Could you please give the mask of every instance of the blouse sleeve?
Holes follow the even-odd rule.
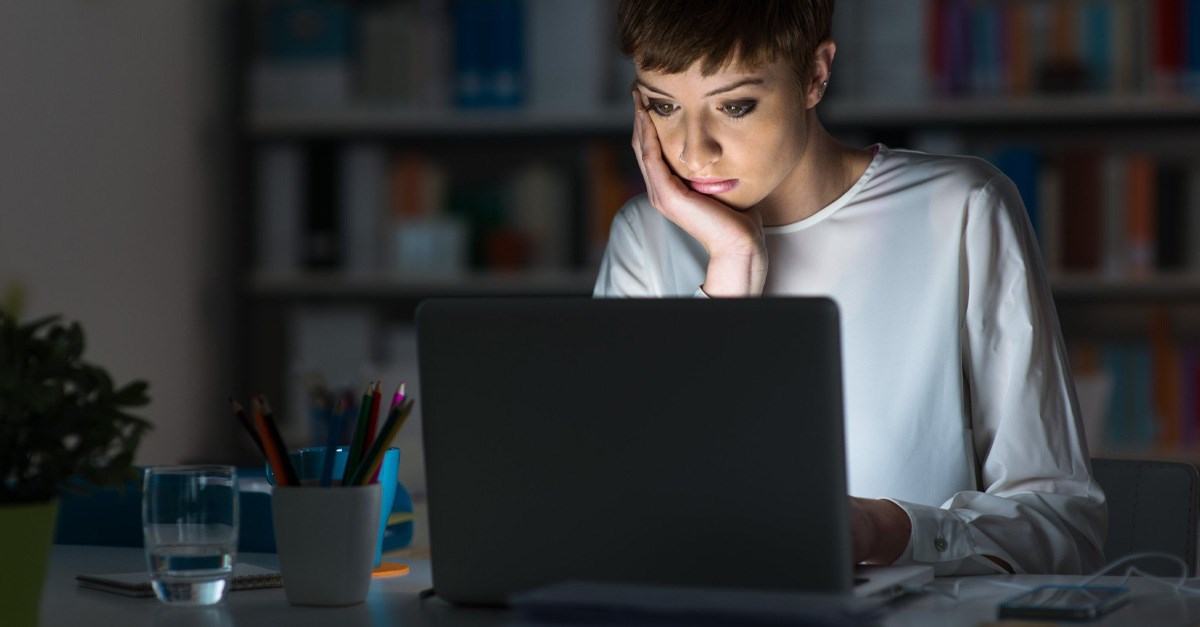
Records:
[[[643,195],[629,201],[613,219],[608,240],[593,290],[593,298],[686,296],[688,292],[677,292],[663,274],[662,261],[654,258],[654,247],[647,241],[648,237],[659,242],[658,247],[669,247],[670,243],[650,235],[641,228],[637,213],[639,202],[646,202]],[[708,298],[697,283],[690,295],[699,298]],[[666,254],[660,250],[659,255]]]
[[[963,256],[964,309],[960,333],[971,426],[979,480],[978,490],[956,493],[939,508],[896,501],[911,517],[912,537],[902,560],[933,564],[938,574],[993,572],[997,568],[982,556],[998,556],[1020,573],[1089,573],[1104,565],[1102,550],[1107,523],[1105,496],[1092,477],[1089,456],[1063,338],[1033,233],[1016,188],[1005,176],[998,175],[975,194],[965,222]]]
[[[634,226],[630,217],[630,208],[627,204],[614,218],[610,228],[610,232],[593,290],[593,296],[597,298],[614,297],[650,296],[644,268],[646,262],[644,246],[640,232]]]

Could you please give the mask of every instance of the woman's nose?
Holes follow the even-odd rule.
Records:
[[[721,157],[721,145],[710,132],[703,120],[689,120],[685,127],[679,154],[677,158],[692,174],[705,174],[704,170]]]

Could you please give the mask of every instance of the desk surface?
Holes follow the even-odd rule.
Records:
[[[395,625],[409,627],[432,625],[463,627],[509,624],[515,617],[510,611],[456,608],[435,598],[421,603],[416,595],[431,584],[428,560],[402,560],[412,568],[409,576],[374,579],[365,604],[344,608],[301,608],[288,605],[282,588],[232,592],[220,607],[193,609],[167,608],[152,598],[130,598],[77,586],[75,575],[135,571],[145,567],[142,549],[67,545],[54,546],[41,606],[41,624],[47,626],[76,625],[132,625],[184,627],[219,627],[285,624],[296,627],[338,625],[347,627]],[[963,577],[956,600],[940,594],[930,593],[897,601],[884,626],[965,625],[984,625],[994,622],[997,602],[1020,591],[1011,586],[1029,586],[1052,582],[1076,582],[1083,578],[1036,576]],[[1149,580],[1132,577],[1127,583],[1134,591],[1132,604],[1091,625],[1130,625],[1145,626],[1193,625],[1200,622],[1200,595],[1177,595],[1167,587]],[[274,554],[244,554],[240,561],[276,569],[278,560]],[[947,592],[954,590],[957,579],[938,579],[932,587]],[[1011,625],[1032,627],[1039,623],[1015,622]],[[1200,580],[1192,579],[1188,586],[1200,589]],[[1119,578],[1103,578],[1103,583],[1117,583]]]

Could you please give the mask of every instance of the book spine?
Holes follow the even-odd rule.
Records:
[[[1102,184],[1104,189],[1101,207],[1102,214],[1097,218],[1102,220],[1104,271],[1105,276],[1114,278],[1126,275],[1128,271],[1128,254],[1126,244],[1126,208],[1128,200],[1126,189],[1127,166],[1123,154],[1111,153],[1104,156]]]
[[[297,270],[301,264],[301,236],[303,229],[303,201],[304,155],[300,147],[292,144],[284,144],[266,147],[257,155],[257,196],[258,218],[255,228],[256,267],[263,271],[285,273]]]
[[[1157,210],[1155,222],[1156,236],[1154,268],[1158,271],[1173,272],[1184,270],[1188,228],[1186,200],[1187,189],[1186,172],[1182,164],[1174,162],[1160,162],[1156,169],[1156,200]]]
[[[307,201],[303,245],[304,266],[308,269],[334,269],[339,266],[341,259],[338,212],[338,180],[340,172],[335,166],[336,150],[334,144],[321,142],[313,145],[308,148],[305,182],[305,197]]]
[[[1149,41],[1153,42],[1153,83],[1156,91],[1162,93],[1173,93],[1179,90],[1179,80],[1182,72],[1184,55],[1183,28],[1186,23],[1184,12],[1184,0],[1151,0],[1151,37]]]
[[[340,180],[344,183],[339,190],[345,227],[341,231],[341,249],[344,253],[343,270],[352,273],[368,273],[379,268],[379,252],[383,243],[380,238],[385,207],[387,158],[386,151],[379,145],[368,143],[356,143],[343,148],[340,155]]]
[[[1143,154],[1129,156],[1127,170],[1127,219],[1128,265],[1131,275],[1144,278],[1153,272],[1155,259],[1156,207],[1155,163],[1151,157]]]
[[[1091,272],[1100,269],[1101,243],[1100,221],[1095,218],[1101,205],[1100,188],[1096,183],[1101,173],[1100,158],[1095,151],[1078,150],[1066,153],[1059,162],[1062,175],[1062,220],[1064,227],[1062,245],[1062,263],[1065,270]]]

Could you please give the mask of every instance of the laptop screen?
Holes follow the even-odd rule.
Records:
[[[433,580],[438,595],[458,604],[503,604],[511,595],[562,580],[583,580],[841,592],[853,585],[846,496],[839,327],[836,305],[824,298],[594,300],[585,298],[427,299],[417,310],[417,329]]]

